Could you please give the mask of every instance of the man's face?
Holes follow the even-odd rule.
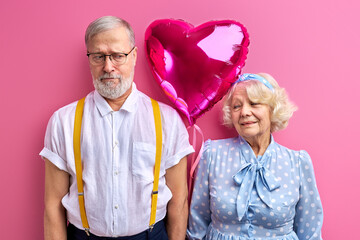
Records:
[[[125,63],[121,65],[114,64],[109,57],[105,57],[105,62],[102,64],[94,64],[90,63],[90,69],[92,76],[95,89],[105,98],[114,99],[121,97],[126,92],[130,90],[134,75],[134,69],[136,64],[137,52],[137,48],[131,51],[132,47],[128,36],[127,31],[124,27],[119,27],[114,29],[108,30],[100,33],[91,38],[88,44],[88,53],[100,53],[108,55],[114,53],[127,53],[131,52],[127,57],[127,59]]]

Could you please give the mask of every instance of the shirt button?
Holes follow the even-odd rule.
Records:
[[[120,173],[117,171],[116,170],[114,174],[117,175]]]
[[[114,205],[116,206],[113,208],[118,209],[118,205]]]

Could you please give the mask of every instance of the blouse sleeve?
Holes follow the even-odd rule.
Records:
[[[300,189],[300,198],[297,204],[296,208],[296,212],[294,225],[294,229],[300,240],[321,240],[321,229],[323,221],[323,211],[320,199],[318,190],[316,184],[313,166],[309,154],[305,151],[300,151],[299,159]]]
[[[206,233],[211,220],[210,207],[210,201],[208,179],[209,174],[210,156],[210,145],[211,141],[209,140],[204,143],[204,150],[199,163],[193,190],[190,208],[189,221],[187,235],[189,239],[205,239]]]

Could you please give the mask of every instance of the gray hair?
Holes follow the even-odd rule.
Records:
[[[92,37],[102,32],[113,29],[119,27],[125,27],[127,31],[131,46],[132,47],[136,46],[135,45],[135,35],[133,30],[130,24],[126,21],[120,18],[113,16],[104,16],[97,19],[90,23],[86,30],[85,37],[86,48],[87,46],[88,48],[88,44]]]

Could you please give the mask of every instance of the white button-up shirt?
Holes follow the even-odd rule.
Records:
[[[151,194],[153,186],[153,169],[155,162],[155,130],[153,112],[150,98],[136,89],[135,83],[133,84],[131,93],[119,111],[113,111],[104,98],[95,90],[86,97],[83,116],[81,142],[85,206],[91,232],[96,235],[103,236],[127,236],[136,234],[147,229],[149,224],[151,208]],[[83,230],[78,202],[73,145],[74,116],[77,101],[62,108],[55,112],[48,123],[43,150],[39,155],[49,160],[60,169],[70,173],[70,192],[63,197],[62,204],[66,208],[68,220],[78,228]],[[165,183],[165,173],[167,169],[175,165],[184,157],[194,151],[188,140],[188,134],[184,125],[177,112],[167,105],[159,103],[161,112],[163,144],[158,196],[156,222],[164,218],[166,214],[166,205],[173,195]]]

